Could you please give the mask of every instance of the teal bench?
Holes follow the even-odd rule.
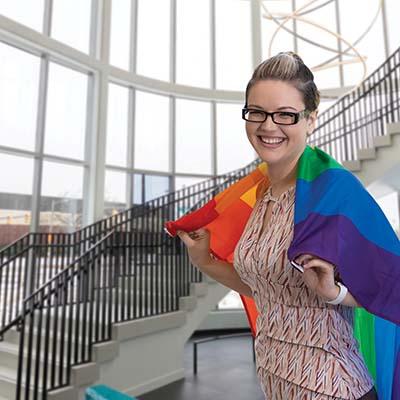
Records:
[[[85,393],[85,400],[137,400],[135,397],[129,396],[107,386],[103,385],[96,385],[87,389]]]

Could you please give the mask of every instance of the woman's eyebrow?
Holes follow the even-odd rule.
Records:
[[[282,107],[278,107],[277,110],[291,109],[297,112],[297,109],[291,106],[280,106]],[[251,107],[258,108],[264,110],[263,107],[253,104],[249,104],[248,106],[249,108]]]

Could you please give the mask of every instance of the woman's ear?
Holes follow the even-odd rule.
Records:
[[[316,126],[316,124],[318,113],[318,109],[312,112],[311,112],[307,118],[307,136],[310,136],[314,130]]]

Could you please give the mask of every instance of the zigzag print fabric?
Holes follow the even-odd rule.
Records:
[[[234,266],[242,280],[253,289],[253,298],[259,311],[257,322],[255,346],[257,371],[266,399],[359,399],[373,387],[373,381],[364,363],[353,335],[353,313],[350,307],[327,305],[305,285],[300,273],[291,266],[287,256],[287,250],[293,237],[294,219],[294,186],[277,198],[272,198],[270,187],[263,198],[257,203],[246,227],[236,247],[234,255]],[[267,227],[263,227],[264,216],[268,205],[272,210]]]

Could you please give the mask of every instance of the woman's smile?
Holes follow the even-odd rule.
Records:
[[[277,137],[261,135],[257,135],[258,141],[262,147],[273,149],[279,148],[287,139],[283,137]]]

